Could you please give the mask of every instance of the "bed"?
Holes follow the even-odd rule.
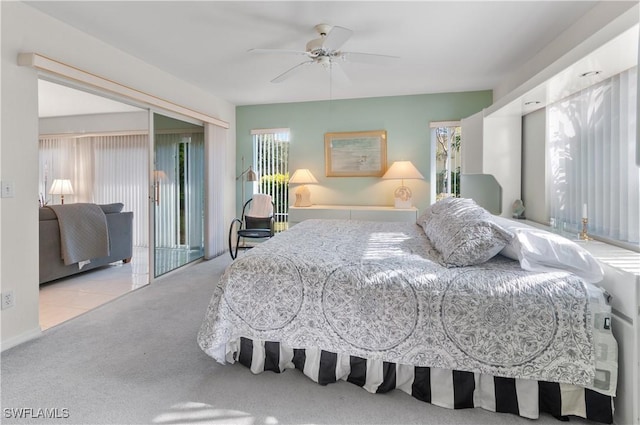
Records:
[[[197,337],[200,348],[220,363],[241,363],[257,374],[266,371],[283,372],[294,367],[322,386],[343,379],[376,394],[398,389],[420,400],[451,409],[479,407],[491,411],[511,413],[535,420],[544,411],[558,417],[573,415],[604,423],[612,423],[617,373],[617,346],[610,329],[610,311],[604,291],[580,277],[564,270],[540,271],[522,270],[521,263],[477,244],[483,238],[466,231],[471,251],[482,251],[491,258],[472,265],[456,264],[432,235],[429,239],[428,222],[433,222],[434,211],[429,211],[422,224],[377,222],[350,220],[306,220],[252,249],[229,265],[216,287]],[[492,229],[502,229],[505,242],[515,238],[510,231],[493,224]],[[441,234],[457,233],[436,222]]]

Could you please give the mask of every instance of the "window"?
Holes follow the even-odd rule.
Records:
[[[288,216],[288,182],[289,178],[288,159],[290,133],[288,129],[265,129],[261,130],[252,130],[254,153],[253,166],[259,177],[259,181],[254,183],[253,189],[254,193],[270,194],[275,205],[274,215],[276,223],[276,232],[287,228]]]
[[[435,201],[448,197],[460,197],[461,148],[461,129],[459,121],[449,121],[447,122],[433,122],[430,124],[431,130],[431,139],[434,143],[432,163],[432,181],[436,181],[435,190]]]
[[[560,225],[574,232],[580,229],[584,209],[587,213],[589,234],[639,247],[640,219],[640,171],[635,163],[637,76],[637,66],[551,105],[547,109],[547,155],[548,161],[547,174],[550,216]]]

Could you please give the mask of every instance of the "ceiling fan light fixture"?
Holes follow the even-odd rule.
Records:
[[[326,56],[321,56],[317,58],[316,61],[325,68],[329,68],[331,65],[331,61],[330,57]]]
[[[321,52],[322,52],[323,48],[324,39],[322,38],[318,38],[310,41],[306,44],[306,51],[312,54],[317,54]]]
[[[321,23],[314,26],[314,29],[322,36],[320,37],[324,37],[331,31],[332,27],[332,26],[328,24]]]

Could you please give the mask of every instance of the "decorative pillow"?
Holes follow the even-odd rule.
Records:
[[[541,272],[549,271],[553,272],[561,270],[570,272],[591,283],[599,283],[603,278],[603,270],[599,262],[586,250],[574,242],[560,235],[556,234],[505,218],[493,216],[490,220],[516,234],[514,238],[499,254],[519,261],[522,269],[530,271]]]
[[[485,262],[496,255],[513,238],[513,234],[489,220],[491,214],[471,200],[463,198],[448,198],[433,205],[423,227],[427,236],[433,245],[441,253],[444,264],[448,267],[468,266]],[[446,204],[438,204],[446,200]]]
[[[444,213],[448,210],[454,210],[461,207],[463,205],[476,205],[474,201],[466,198],[461,198],[449,197],[441,200],[427,207],[417,220],[417,224],[425,228],[425,224],[430,218],[432,214],[440,214]]]
[[[105,204],[99,205],[105,214],[117,213],[121,212],[125,204],[121,203],[112,203],[110,204]]]

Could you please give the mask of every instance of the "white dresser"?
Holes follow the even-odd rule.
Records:
[[[417,208],[413,207],[405,209],[398,209],[391,206],[360,206],[338,205],[313,205],[309,207],[289,207],[288,217],[289,227],[307,219],[341,219],[352,220],[385,221],[416,222],[418,217],[418,212]]]

